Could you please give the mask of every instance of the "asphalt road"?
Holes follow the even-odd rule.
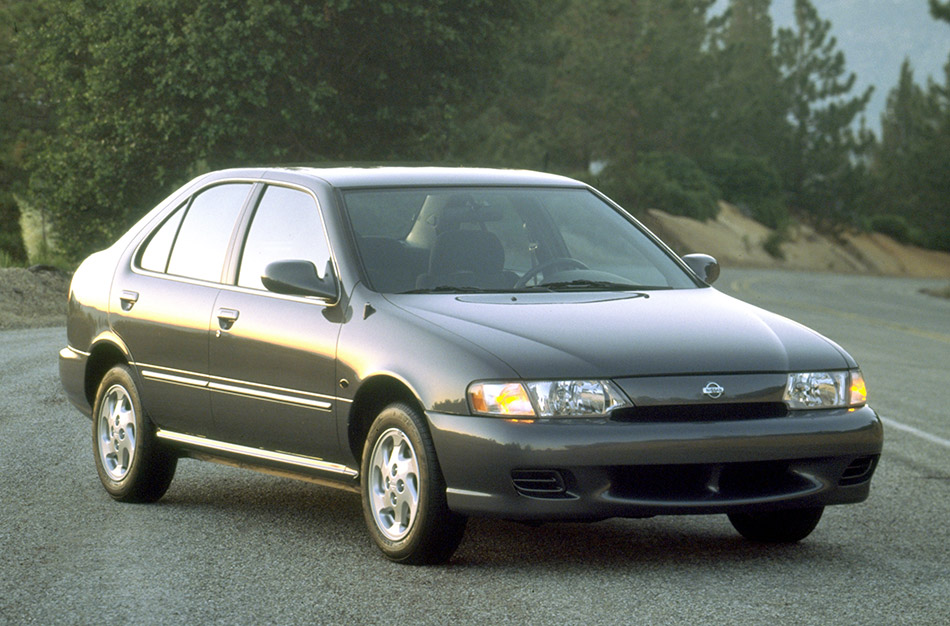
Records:
[[[530,527],[502,521],[472,520],[460,549],[449,565],[429,568],[402,567],[385,561],[366,538],[357,495],[304,483],[196,461],[184,460],[166,497],[156,505],[115,504],[99,486],[92,459],[89,422],[69,406],[59,388],[56,355],[64,340],[63,328],[0,332],[0,624],[183,623],[423,623],[947,624],[950,611],[950,302],[918,294],[922,281],[726,269],[718,287],[814,327],[849,349],[864,367],[873,404],[887,420],[885,452],[867,503],[829,508],[816,531],[800,545],[768,548],[741,540],[723,516],[670,517]]]

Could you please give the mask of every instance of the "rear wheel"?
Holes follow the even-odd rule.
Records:
[[[361,487],[364,516],[371,537],[386,557],[393,561],[408,564],[432,564],[446,562],[457,548],[463,535],[466,519],[450,511],[447,506],[444,481],[424,419],[416,410],[406,404],[396,403],[383,409],[372,424],[363,449]]]
[[[169,487],[177,465],[177,458],[159,445],[154,433],[154,428],[144,414],[138,392],[129,370],[126,366],[118,365],[109,370],[100,382],[95,401],[92,426],[94,456],[99,477],[106,491],[116,500],[127,502],[151,502],[160,499]]]
[[[736,530],[744,537],[754,541],[772,543],[793,543],[802,540],[812,532],[820,521],[824,507],[813,508],[780,510],[756,513],[732,513],[728,515],[730,521]]]

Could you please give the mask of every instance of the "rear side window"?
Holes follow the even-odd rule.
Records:
[[[313,197],[302,191],[270,185],[265,191],[251,223],[241,260],[238,281],[239,286],[256,289],[264,289],[261,278],[267,264],[280,260],[307,260],[312,262],[321,277],[330,258],[330,253],[318,208]]]
[[[166,273],[217,283],[220,279],[229,242],[237,219],[252,185],[248,183],[233,183],[215,186],[202,192],[195,197],[186,212],[174,241]]]
[[[167,269],[169,255],[184,214],[184,205],[182,205],[153,233],[143,250],[140,259],[139,266],[147,270],[164,273]]]

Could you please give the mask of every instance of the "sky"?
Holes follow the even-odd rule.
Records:
[[[930,14],[927,0],[811,0],[821,18],[832,23],[832,35],[838,40],[838,49],[845,53],[847,69],[857,75],[854,95],[861,94],[867,85],[875,85],[875,90],[865,113],[867,126],[879,134],[880,117],[884,110],[888,93],[897,83],[902,62],[906,58],[910,59],[916,83],[926,86],[928,76],[940,84],[945,84],[944,67],[950,57],[950,24],[934,20]],[[772,0],[772,13],[775,29],[792,26],[794,22],[793,12],[794,0]],[[725,7],[728,0],[719,0],[716,8]]]

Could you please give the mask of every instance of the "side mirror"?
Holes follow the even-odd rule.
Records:
[[[695,275],[708,284],[714,283],[718,278],[720,274],[720,265],[714,257],[704,254],[690,254],[682,257],[682,259],[693,272]]]
[[[324,277],[320,278],[313,263],[305,260],[283,260],[272,262],[267,265],[261,278],[263,285],[270,291],[281,294],[305,296],[315,296],[333,301],[337,300],[339,296],[338,282],[333,269],[332,263],[328,261]]]

